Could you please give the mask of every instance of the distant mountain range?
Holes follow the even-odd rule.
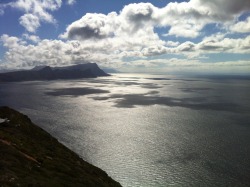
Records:
[[[111,68],[102,68],[102,70],[103,70],[107,73],[121,73],[121,72],[115,69]]]
[[[43,80],[50,80],[65,79],[69,79],[90,78],[95,78],[101,76],[108,76],[110,75],[106,73],[101,69],[100,69],[96,63],[85,63],[87,64],[82,64],[64,67],[59,67],[41,66],[37,66],[30,70],[26,70],[16,71],[10,72],[0,73],[0,82],[15,82],[24,81]]]

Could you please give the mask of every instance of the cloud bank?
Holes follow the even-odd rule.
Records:
[[[249,61],[239,59],[233,62],[204,63],[200,62],[203,57],[208,58],[207,55],[223,53],[232,54],[250,54],[250,38],[249,34],[250,30],[250,17],[240,21],[239,18],[250,11],[250,0],[241,0],[237,1],[231,0],[213,0],[209,1],[201,0],[190,0],[189,2],[173,3],[169,3],[164,7],[160,8],[155,6],[150,3],[127,4],[120,12],[111,12],[107,14],[88,13],[81,18],[68,25],[64,33],[60,34],[59,39],[49,40],[46,39],[42,40],[37,36],[33,34],[24,34],[21,38],[10,36],[6,34],[1,36],[1,42],[8,50],[5,55],[5,63],[1,66],[16,67],[31,67],[37,65],[53,65],[51,66],[75,64],[88,61],[93,62],[97,62],[104,66],[108,66],[121,68],[136,67],[154,68],[171,67],[207,67],[222,66],[228,69],[233,66],[239,66],[239,68],[250,70]],[[57,22],[50,13],[51,12],[60,8],[62,4],[61,0],[47,1],[39,1],[31,0],[27,2],[24,0],[19,0],[11,6],[21,10],[26,13],[20,17],[20,24],[23,25],[28,32],[33,33],[41,26],[41,22],[53,23]],[[211,26],[218,31],[207,33],[205,28]],[[169,58],[164,58],[164,55],[175,55],[175,57]],[[74,5],[75,1],[68,1],[68,4]],[[156,32],[156,29],[161,29],[162,33]],[[178,38],[184,38],[179,41]]]
[[[28,32],[35,33],[37,30],[41,25],[41,23],[48,23],[55,24],[57,20],[53,17],[52,12],[58,10],[62,5],[62,0],[17,0],[17,1],[4,4],[0,4],[0,15],[4,15],[4,8],[9,7],[16,9],[23,12],[24,14],[19,18],[19,22]],[[72,5],[77,1],[73,0],[68,0],[65,2],[69,5]]]

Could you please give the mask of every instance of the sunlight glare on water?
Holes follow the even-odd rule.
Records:
[[[224,80],[185,78],[160,75],[126,74],[117,74],[112,76],[95,79],[87,79],[67,81],[31,82],[3,84],[0,93],[0,105],[9,105],[25,113],[37,124],[56,137],[61,142],[76,152],[85,160],[103,169],[113,178],[126,187],[147,186],[239,186],[250,185],[249,175],[250,171],[250,149],[249,145],[250,137],[250,118],[249,80]]]

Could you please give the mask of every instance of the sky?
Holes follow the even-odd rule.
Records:
[[[250,74],[250,0],[192,0],[188,1],[150,0],[72,0],[0,0],[0,69],[29,69],[37,65],[64,66],[89,62],[94,62],[103,67],[114,68],[124,72],[180,72],[203,73],[246,74]]]

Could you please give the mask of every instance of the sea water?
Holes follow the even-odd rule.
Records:
[[[0,106],[6,105],[14,108],[29,116],[33,122],[41,127],[54,136],[65,145],[77,153],[85,160],[105,170],[111,177],[126,187],[147,186],[153,187],[164,186],[250,186],[250,80],[236,77],[204,77],[194,78],[160,75],[126,74],[116,74],[112,76],[93,79],[45,81],[38,81],[15,83],[0,83]]]

